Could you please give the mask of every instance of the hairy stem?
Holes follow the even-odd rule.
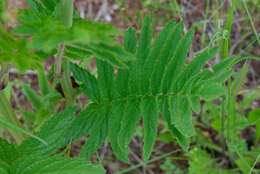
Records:
[[[69,64],[68,60],[64,59],[63,60],[63,55],[65,46],[66,45],[62,44],[59,46],[58,53],[56,58],[55,67],[55,76],[60,78],[61,76],[61,84],[67,103],[67,105],[72,105],[74,101],[74,93],[72,85],[70,78],[70,71]],[[65,26],[68,28],[70,28],[72,26],[73,18],[74,0],[62,0],[61,3],[61,20],[64,26]]]
[[[70,74],[70,68],[69,61],[66,59],[64,59],[63,62],[63,72],[64,70],[63,75],[61,80],[61,84],[66,100],[66,104],[69,106],[73,105],[74,101],[74,92],[71,81]]]
[[[55,64],[55,76],[58,77],[62,77],[62,60],[64,49],[64,44],[61,44],[58,49],[58,53],[56,57]]]

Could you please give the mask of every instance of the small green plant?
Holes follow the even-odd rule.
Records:
[[[159,167],[165,171],[167,172],[164,174],[173,174],[171,173],[180,174],[184,174],[184,171],[183,171],[175,166],[172,162],[170,158],[166,158],[166,161]]]

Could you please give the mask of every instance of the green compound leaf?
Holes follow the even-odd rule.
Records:
[[[143,119],[144,133],[144,141],[143,156],[144,160],[148,160],[153,148],[156,139],[159,114],[160,112],[165,119],[172,135],[176,138],[178,143],[187,151],[189,148],[189,138],[195,134],[192,121],[192,110],[198,114],[200,111],[200,99],[212,100],[217,98],[225,93],[225,89],[221,86],[225,80],[230,77],[233,71],[230,67],[236,58],[227,59],[213,66],[211,70],[204,68],[207,62],[215,57],[219,47],[209,48],[198,55],[188,64],[184,63],[191,45],[194,33],[193,28],[182,37],[183,30],[184,26],[183,21],[175,25],[175,21],[170,21],[156,38],[154,42],[152,41],[151,28],[152,21],[146,16],[142,27],[139,41],[137,41],[136,31],[132,28],[126,29],[124,40],[124,50],[134,54],[137,60],[124,63],[129,67],[126,69],[116,69],[105,61],[97,60],[97,77],[90,75],[90,73],[75,64],[71,65],[74,78],[81,84],[81,88],[93,103],[87,106],[86,110],[90,110],[94,105],[97,111],[89,112],[83,111],[84,117],[81,115],[74,120],[75,124],[81,122],[87,125],[84,134],[90,136],[80,155],[89,158],[91,154],[101,146],[107,135],[115,155],[124,162],[129,163],[128,156],[130,152],[129,145],[134,134],[135,129],[140,120]],[[74,128],[75,135],[81,136]],[[81,126],[83,130],[85,126]]]

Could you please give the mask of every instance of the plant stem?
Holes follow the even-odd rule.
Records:
[[[62,69],[62,60],[64,49],[64,44],[61,44],[60,46],[59,44],[58,53],[56,57],[55,64],[55,76],[58,77],[62,77],[62,71],[61,73]]]
[[[70,68],[69,61],[66,59],[64,59],[63,62],[63,75],[61,80],[61,84],[66,100],[66,104],[69,106],[73,105],[74,101],[74,93],[71,81],[70,74]]]
[[[230,35],[232,23],[234,11],[236,4],[237,0],[233,0],[232,2],[232,6],[230,11],[229,12],[229,16],[228,16],[226,24],[225,29],[228,35],[226,39],[223,39],[222,52],[222,58],[223,60],[228,57],[229,53],[229,47]]]
[[[68,60],[64,59],[63,60],[63,55],[65,46],[64,44],[60,44],[57,55],[55,65],[55,76],[59,78],[61,78],[61,84],[67,103],[67,105],[73,105],[74,99],[74,93],[70,77],[70,71],[69,64]],[[74,0],[62,0],[61,3],[61,20],[64,26],[65,26],[68,28],[70,28],[72,26],[73,18]]]
[[[69,28],[72,26],[73,18],[74,1],[75,0],[61,0],[61,19],[64,25],[65,26]]]
[[[225,150],[225,143],[228,143],[226,142],[225,141],[225,131],[224,127],[225,123],[225,119],[228,119],[227,120],[227,129],[226,127],[227,133],[227,139],[229,142],[230,126],[230,122],[233,117],[234,116],[230,114],[232,113],[231,106],[231,81],[232,80],[228,79],[228,95],[221,101],[223,101],[222,105],[221,124],[221,141],[223,153]],[[233,0],[232,2],[232,6],[229,12],[229,13],[225,27],[225,31],[227,32],[227,38],[224,38],[222,44],[222,60],[226,59],[228,57],[229,53],[229,48],[230,36],[232,24],[233,16],[236,5],[237,0]],[[228,107],[227,108],[228,117],[226,118],[224,112],[225,106],[224,100],[227,100]],[[225,86],[225,83],[222,85]]]
[[[223,155],[225,152],[225,138],[224,134],[225,128],[224,130],[225,122],[225,97],[222,97],[222,101],[221,114],[221,126],[220,141]]]

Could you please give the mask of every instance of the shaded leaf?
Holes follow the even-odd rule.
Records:
[[[80,85],[83,90],[84,93],[92,100],[96,102],[98,102],[100,99],[101,94],[100,93],[98,89],[98,86],[96,78],[87,71],[74,64],[72,64],[71,63],[70,68],[73,74],[73,77],[77,80],[83,83],[83,84]]]

